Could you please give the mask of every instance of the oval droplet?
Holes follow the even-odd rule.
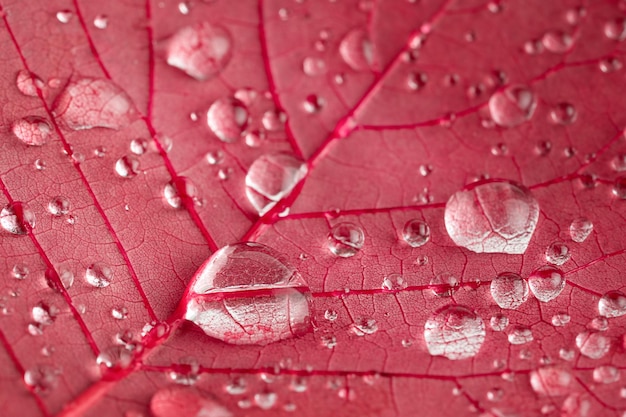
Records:
[[[308,94],[305,98],[302,104],[305,111],[310,114],[317,113],[324,107],[325,103],[325,99],[315,94]]]
[[[577,113],[576,109],[572,104],[564,102],[560,102],[550,110],[550,120],[555,124],[564,125],[568,125],[573,123],[577,118]]]
[[[475,356],[478,352],[483,344],[486,334],[485,327],[482,319],[474,312],[468,308],[460,305],[452,305],[441,308],[424,324],[424,336],[427,347],[430,354],[436,356],[443,356],[451,360],[457,360],[469,358]]]
[[[51,199],[48,204],[48,210],[52,215],[57,216],[63,216],[70,212],[71,204],[68,198],[63,196],[56,196]]]
[[[133,178],[138,174],[139,170],[139,162],[134,156],[127,155],[118,159],[115,164],[115,171],[117,175],[123,178],[129,179]]]
[[[504,331],[509,324],[509,318],[506,316],[499,314],[500,315],[492,316],[490,320],[490,325],[493,330],[499,332]]]
[[[391,274],[383,279],[382,289],[389,291],[399,291],[407,287],[407,283],[405,279],[399,274]]]
[[[601,297],[598,303],[598,310],[601,315],[608,318],[617,317],[621,316],[626,315],[626,295],[620,291],[614,290],[606,293]]]
[[[325,74],[327,71],[326,63],[322,58],[314,57],[308,57],[303,60],[303,70],[306,75],[311,76],[319,76]]]
[[[620,379],[620,372],[618,368],[614,366],[610,365],[604,365],[596,367],[593,371],[593,378],[595,382],[605,384],[610,384],[616,382]]]
[[[35,221],[36,221],[34,212],[23,203],[21,202],[15,202],[5,205],[4,207],[0,212],[0,225],[5,231],[15,235],[26,235],[29,231],[35,227]]]
[[[125,91],[111,81],[105,79],[83,78],[76,81],[70,82],[56,100],[54,106],[54,113],[69,128],[75,130],[89,129],[98,127],[118,130],[130,124],[137,116],[137,112],[131,99]]]
[[[40,302],[34,306],[31,311],[31,316],[35,322],[43,326],[48,326],[54,323],[58,310],[52,306],[47,305],[43,302]]]
[[[292,266],[276,251],[266,246],[255,243],[239,243],[226,246],[213,254],[197,272],[188,295],[186,318],[200,327],[207,335],[232,344],[253,344],[264,345],[303,334],[311,330],[310,307],[310,290],[297,270]]]
[[[565,313],[557,313],[551,318],[551,322],[553,326],[557,327],[561,327],[566,325],[567,324],[571,321],[571,318],[569,314]]]
[[[373,334],[378,331],[378,325],[375,319],[365,317],[367,318],[359,318],[352,324],[350,329],[353,334],[360,337]]]
[[[193,182],[186,177],[177,177],[166,185],[164,188],[163,193],[164,198],[168,205],[174,208],[180,208],[185,200],[189,200],[195,203],[197,199],[197,188]]]
[[[538,300],[542,302],[548,302],[558,297],[565,287],[566,281],[563,272],[559,269],[550,265],[546,265],[532,272],[528,278],[528,282],[530,289]]]
[[[489,100],[488,105],[491,116],[495,123],[502,127],[514,127],[531,119],[536,107],[536,99],[534,93],[528,87],[519,85],[514,85],[505,88],[493,94]]]
[[[365,237],[363,230],[360,226],[347,222],[342,222],[333,226],[328,236],[328,248],[334,255],[345,258],[354,256],[363,246]]]
[[[459,286],[459,282],[458,278],[454,275],[448,272],[444,272],[435,276],[431,279],[429,287],[436,296],[443,297],[450,297],[457,290]]]
[[[406,222],[402,234],[404,241],[412,247],[421,247],[429,241],[430,237],[430,229],[428,225],[424,222],[417,219],[413,219]]]
[[[604,26],[604,33],[607,38],[613,40],[621,41],[626,39],[626,19],[622,18],[619,18],[606,22]]]
[[[20,141],[26,145],[33,146],[42,146],[47,143],[53,134],[53,129],[49,122],[44,118],[36,116],[29,116],[22,119],[18,120],[12,124],[12,132]]]
[[[263,155],[256,159],[249,168],[245,178],[246,190],[246,194],[249,201],[261,217],[270,210],[282,199],[288,195],[293,189],[307,174],[307,165],[302,161],[286,153],[274,153]]]
[[[38,77],[34,74],[26,70],[20,70],[17,74],[16,80],[16,84],[19,91],[26,96],[33,97],[38,97],[38,90],[42,90],[45,85],[43,81]]]
[[[599,359],[606,355],[610,348],[610,341],[606,336],[594,331],[585,331],[578,334],[575,340],[577,347],[582,355],[592,359]]]
[[[555,242],[550,245],[546,250],[545,255],[546,261],[552,264],[557,265],[562,265],[570,259],[571,255],[568,246],[561,242]]]
[[[554,53],[565,53],[570,49],[574,42],[573,38],[567,33],[557,30],[546,32],[542,38],[542,44],[545,48],[547,50]]]
[[[113,277],[113,272],[112,268],[105,264],[101,263],[93,263],[86,269],[85,276],[86,281],[92,286],[98,288],[103,288],[108,286],[111,284]]]
[[[593,230],[593,223],[587,218],[582,217],[574,220],[571,222],[569,229],[571,239],[575,242],[580,243],[584,242]]]
[[[506,272],[499,275],[491,281],[490,290],[493,299],[502,309],[516,309],[520,306],[527,300],[529,292],[529,287],[526,281],[522,279],[519,275],[510,272]]]
[[[339,46],[339,53],[344,62],[352,69],[358,71],[364,71],[369,70],[372,65],[373,61],[374,50],[373,45],[366,31],[358,28],[348,32],[342,40]]]
[[[37,394],[46,394],[55,389],[58,384],[58,378],[62,371],[54,367],[46,365],[36,365],[26,370],[23,377],[25,384],[33,389]]]
[[[226,143],[232,143],[236,141],[241,137],[242,133],[247,126],[249,115],[248,110],[244,104],[239,100],[229,97],[221,98],[212,103],[207,112],[207,124],[210,130],[222,141]]]
[[[612,192],[616,197],[622,199],[626,199],[626,176],[621,176],[617,178],[616,178],[613,185]]]
[[[129,148],[132,153],[136,155],[142,155],[147,151],[148,147],[148,142],[146,139],[142,138],[134,138],[130,143]]]
[[[508,181],[496,180],[489,180],[485,182],[475,183],[452,195],[446,204],[444,217],[446,229],[449,235],[456,244],[477,253],[493,253],[524,254],[535,229],[539,214],[539,205],[528,189]]]
[[[211,24],[207,22],[202,22],[192,26],[188,26],[179,30],[169,39],[166,54],[167,63],[171,66],[179,69],[197,80],[205,80],[213,77],[222,71],[230,60],[232,54],[233,42],[230,32],[221,26]]]
[[[533,370],[530,374],[530,385],[537,394],[550,397],[566,395],[571,392],[573,388],[574,378],[569,372],[563,369],[555,367],[546,367]]]
[[[531,329],[525,326],[515,326],[507,336],[509,343],[513,345],[518,345],[525,344],[531,342],[534,338]]]

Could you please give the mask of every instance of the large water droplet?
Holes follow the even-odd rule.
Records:
[[[58,378],[62,371],[54,367],[46,365],[35,365],[35,366],[25,371],[24,376],[24,380],[25,384],[33,389],[37,394],[47,394],[55,388],[58,383]]]
[[[341,257],[352,257],[363,247],[365,236],[362,228],[355,224],[347,222],[342,222],[333,226],[328,236],[328,249],[335,255]]]
[[[452,195],[446,204],[444,217],[446,229],[449,235],[456,244],[477,253],[496,253],[521,254],[525,252],[536,226],[539,214],[539,205],[528,189],[507,181],[489,181],[473,184]]]
[[[20,70],[17,74],[16,80],[16,84],[19,91],[23,94],[27,96],[33,97],[37,97],[38,93],[38,89],[40,90],[44,88],[44,84],[42,80],[34,74],[28,71],[24,70]]]
[[[340,44],[339,49],[340,56],[348,66],[357,71],[364,71],[370,69],[373,62],[373,45],[366,31],[358,28],[352,30],[345,35]]]
[[[606,293],[601,297],[598,303],[598,310],[601,315],[609,318],[622,316],[626,314],[626,295],[620,291],[614,290]]]
[[[165,200],[172,208],[180,208],[185,200],[190,200],[195,203],[197,196],[197,189],[194,183],[186,177],[178,177],[164,186],[163,195]]]
[[[239,138],[246,127],[248,123],[248,119],[249,115],[246,106],[239,100],[229,97],[221,98],[212,103],[207,112],[207,124],[210,130],[222,141],[228,143],[233,143]]]
[[[593,370],[593,378],[595,382],[605,384],[610,384],[616,382],[620,379],[620,372],[618,368],[614,366],[608,365],[605,365],[597,367]]]
[[[70,82],[56,100],[54,106],[54,114],[61,119],[67,127],[74,130],[89,129],[97,127],[116,129],[120,129],[131,123],[137,117],[137,112],[128,94],[110,80],[103,79],[83,78],[76,81]]]
[[[548,302],[558,297],[565,287],[566,281],[563,272],[559,269],[552,266],[546,265],[532,272],[528,278],[528,282],[530,289],[538,300],[544,302]]]
[[[407,221],[403,229],[402,236],[406,243],[413,247],[421,247],[429,241],[430,237],[430,229],[428,225],[424,222],[417,219]]]
[[[429,353],[436,356],[444,356],[449,359],[454,360],[466,359],[475,356],[480,349],[484,341],[486,334],[485,327],[482,319],[474,312],[466,307],[458,305],[450,305],[439,310],[425,323],[424,330],[424,337]]]
[[[534,391],[538,394],[551,397],[556,396],[561,396],[567,394],[572,391],[574,379],[572,375],[566,370],[555,367],[546,367],[533,370],[530,374],[530,384]]]
[[[0,226],[7,232],[17,235],[26,235],[29,231],[35,227],[35,221],[36,221],[34,212],[23,203],[21,202],[14,202],[6,205],[0,212]]]
[[[509,343],[515,345],[519,345],[528,343],[533,341],[533,336],[532,331],[530,328],[523,326],[515,326],[507,336]]]
[[[585,331],[578,334],[575,340],[576,344],[582,355],[592,359],[599,359],[606,355],[610,348],[610,340],[605,336],[597,332],[591,331]]]
[[[246,192],[248,199],[256,211],[262,216],[275,206],[277,202],[287,196],[293,189],[307,174],[307,165],[300,160],[288,154],[282,153],[264,154],[256,159],[249,168],[245,178]]]
[[[23,143],[30,146],[41,146],[47,143],[52,136],[53,130],[50,124],[46,119],[36,116],[31,116],[18,120],[12,124],[12,133]]]
[[[86,270],[85,274],[85,278],[88,283],[94,287],[99,288],[103,288],[108,286],[111,284],[113,277],[113,272],[112,268],[105,264],[101,263],[94,263],[89,266]]]
[[[115,171],[118,176],[129,179],[134,178],[137,174],[139,170],[139,161],[134,156],[127,155],[118,159],[115,164]]]
[[[527,282],[518,275],[513,273],[506,272],[499,275],[491,281],[490,289],[492,298],[501,308],[508,309],[516,309],[528,299],[529,289]]]
[[[593,230],[593,223],[588,219],[583,217],[583,218],[574,219],[570,225],[569,230],[571,238],[574,242],[580,243],[584,242]]]
[[[231,58],[233,41],[228,30],[220,26],[203,22],[194,25],[185,27],[177,31],[169,40],[166,55],[168,64],[181,70],[197,80],[205,80],[216,75],[224,69]]]
[[[206,334],[228,343],[239,344],[257,344],[264,345],[288,338],[301,335],[309,331],[311,327],[310,312],[310,292],[299,272],[284,259],[278,252],[264,245],[253,243],[239,243],[224,247],[215,253],[197,272],[187,303],[186,319],[193,322],[203,329]]]
[[[503,127],[513,127],[521,124],[529,120],[532,116],[536,107],[536,101],[534,93],[528,87],[519,85],[513,85],[505,88],[493,94],[489,100],[488,105],[491,116],[495,123]]]

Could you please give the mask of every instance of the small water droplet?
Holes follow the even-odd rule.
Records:
[[[256,405],[260,408],[264,410],[268,410],[274,407],[277,401],[278,397],[277,393],[269,392],[262,392],[254,395],[254,401]]]
[[[571,318],[569,314],[565,313],[557,313],[551,318],[551,322],[553,326],[557,327],[561,327],[564,326],[570,322]]]
[[[528,278],[528,284],[532,292],[539,301],[544,302],[548,302],[558,297],[565,287],[566,281],[563,272],[559,269],[550,265],[546,265],[537,269],[530,274]]]
[[[609,318],[618,317],[626,315],[626,295],[620,291],[614,290],[606,293],[601,297],[598,303],[598,310],[601,315]]]
[[[619,18],[606,22],[604,26],[604,33],[607,38],[612,40],[621,41],[626,39],[626,19],[622,18]]]
[[[574,378],[567,370],[556,367],[550,366],[548,367],[544,367],[531,371],[530,376],[530,383],[533,390],[540,395],[551,397],[566,395],[573,389]]]
[[[247,384],[244,379],[240,377],[236,377],[227,384],[225,386],[225,390],[228,394],[233,395],[239,395],[244,394],[247,390]]]
[[[618,59],[614,57],[611,57],[600,60],[598,64],[599,69],[604,73],[609,73],[617,71],[621,69],[623,65],[621,61]]]
[[[468,308],[460,305],[450,305],[440,309],[431,316],[424,325],[424,337],[429,353],[434,356],[443,356],[451,360],[457,360],[469,358],[475,356],[480,349],[484,341],[486,334],[484,323],[480,317],[474,312]]]
[[[26,145],[33,146],[42,146],[49,141],[53,134],[53,130],[51,125],[46,119],[36,116],[29,116],[18,120],[12,124],[12,132],[20,141]]]
[[[518,325],[513,328],[507,336],[509,343],[515,345],[519,345],[528,343],[533,341],[533,335],[531,329],[527,327]]]
[[[605,384],[610,384],[616,382],[620,379],[620,373],[619,369],[614,366],[609,365],[597,366],[593,371],[593,378],[595,382]]]
[[[197,188],[193,182],[186,177],[178,177],[164,186],[163,194],[165,201],[173,208],[180,208],[185,200],[191,200],[195,202],[197,198]]]
[[[579,243],[584,242],[593,230],[593,223],[587,218],[582,217],[580,218],[574,219],[570,225],[569,230],[572,241]]]
[[[56,17],[59,22],[65,24],[69,23],[73,16],[72,12],[68,10],[61,10],[56,13]]]
[[[619,176],[615,181],[613,185],[612,193],[617,197],[621,199],[626,199],[626,176]]]
[[[52,306],[50,306],[42,302],[40,302],[34,306],[31,311],[31,316],[36,323],[43,326],[48,326],[54,323],[56,316],[59,310]]]
[[[324,314],[325,319],[331,321],[331,322],[336,320],[338,316],[338,314],[335,310],[329,309],[327,309]]]
[[[610,341],[608,338],[597,332],[589,331],[585,331],[578,334],[575,340],[577,346],[581,354],[592,359],[599,359],[606,355],[610,348]]]
[[[37,394],[46,394],[55,389],[58,383],[58,378],[61,372],[58,368],[46,365],[35,365],[25,371],[23,379],[26,385],[32,388]]]
[[[455,291],[459,288],[459,279],[454,275],[448,272],[444,272],[437,275],[433,277],[430,281],[429,287],[434,294],[439,297],[451,297]]]
[[[208,164],[211,165],[215,165],[219,164],[223,161],[224,157],[223,151],[217,150],[216,151],[212,151],[207,153],[205,157]]]
[[[323,108],[325,104],[325,100],[321,97],[315,94],[308,94],[305,98],[302,104],[303,108],[306,112],[310,114],[317,113]]]
[[[111,315],[114,319],[119,320],[123,320],[127,318],[128,316],[128,311],[126,307],[116,307],[118,308],[113,308],[111,311]]]
[[[111,284],[113,277],[113,269],[107,265],[99,262],[91,264],[86,270],[85,275],[86,282],[94,287],[99,288],[103,288],[108,286]]]
[[[33,97],[38,97],[38,90],[42,90],[45,85],[43,81],[38,77],[34,74],[26,70],[19,70],[17,74],[16,80],[16,84],[19,91],[26,96]]]
[[[42,171],[45,170],[46,164],[44,160],[40,159],[36,159],[34,162],[34,166],[38,171]]]
[[[608,325],[608,319],[605,317],[595,317],[588,323],[587,328],[599,331],[604,331],[608,330],[609,326]]]
[[[108,26],[109,21],[108,16],[100,14],[102,15],[97,15],[94,19],[93,23],[95,28],[103,30],[107,28]]]
[[[423,89],[426,85],[428,78],[425,73],[417,72],[413,72],[408,75],[406,83],[409,89],[415,91]]]
[[[543,43],[538,39],[532,39],[534,40],[529,40],[524,43],[523,45],[523,49],[526,54],[531,55],[536,55],[542,53],[544,49]]]
[[[143,138],[134,138],[130,143],[129,148],[132,153],[136,155],[143,155],[146,151],[148,149],[148,145],[149,145],[147,140]]]
[[[417,219],[413,219],[406,222],[402,232],[402,236],[405,242],[412,247],[421,247],[429,241],[430,237],[430,229],[428,225],[424,222]]]
[[[350,328],[351,332],[357,336],[361,337],[367,335],[372,335],[378,331],[378,325],[375,319],[371,318],[360,318],[353,323]]]
[[[382,289],[389,291],[398,291],[406,288],[407,284],[406,280],[399,274],[391,274],[383,278]]]
[[[178,4],[178,8],[179,12],[183,15],[188,15],[190,12],[189,4],[185,2],[179,2]]]
[[[321,339],[321,345],[329,349],[334,349],[337,345],[337,341],[335,336],[329,335],[331,336],[323,336]]]
[[[574,350],[566,348],[561,348],[559,351],[559,357],[564,360],[567,361],[571,361],[575,358],[575,354]]]
[[[500,315],[492,316],[490,320],[490,325],[493,330],[499,332],[504,331],[509,324],[509,318],[506,316],[499,314]]]
[[[560,266],[567,262],[571,258],[571,254],[568,246],[561,242],[553,242],[546,250],[545,255],[546,261],[552,264]]]
[[[29,231],[35,227],[35,221],[36,221],[34,212],[23,203],[18,201],[7,204],[0,212],[0,225],[5,231],[15,235],[26,235]]]
[[[133,156],[127,155],[118,159],[115,164],[115,170],[116,174],[122,178],[130,179],[135,177],[139,171],[139,161]]]
[[[536,107],[536,102],[535,95],[528,87],[520,85],[513,85],[500,90],[493,94],[489,100],[488,105],[491,116],[495,123],[503,127],[514,127],[531,119]]]
[[[365,236],[362,228],[355,224],[347,222],[342,222],[333,226],[328,236],[328,247],[331,253],[340,257],[351,257],[358,253],[364,244]]]
[[[70,210],[71,204],[68,198],[63,196],[56,196],[49,201],[48,206],[48,210],[52,215],[57,216],[63,216],[67,214]]]
[[[262,117],[262,124],[265,129],[270,132],[275,131],[282,129],[284,123],[286,122],[287,118],[285,113],[274,110],[267,110]]]
[[[125,369],[131,364],[132,360],[132,352],[128,350],[125,346],[112,346],[105,349],[100,352],[96,359],[96,364],[102,367],[110,369],[114,368],[121,369]]]
[[[550,119],[553,123],[561,125],[567,125],[572,124],[576,120],[577,116],[577,112],[575,108],[572,104],[564,102],[560,102],[551,109],[550,114]]]
[[[543,36],[541,41],[546,50],[555,53],[565,53],[570,49],[574,42],[573,38],[567,33],[557,30],[549,31]]]
[[[322,58],[314,57],[308,57],[303,60],[303,65],[302,63],[304,73],[309,76],[319,76],[325,74],[327,71],[326,63]]]
[[[535,151],[537,155],[542,156],[546,156],[551,152],[552,148],[552,144],[550,141],[544,140],[546,141],[540,141],[535,147]]]
[[[233,169],[230,167],[219,168],[217,175],[218,178],[223,181],[230,179],[233,173]]]
[[[233,143],[240,137],[247,126],[249,115],[247,107],[241,101],[234,98],[227,97],[221,98],[212,103],[207,112],[207,123],[210,130],[222,141],[226,143]]]
[[[344,62],[351,68],[356,71],[364,71],[369,70],[373,63],[374,47],[366,31],[362,29],[356,28],[347,33],[340,43],[339,48],[339,53]]]
[[[503,309],[516,309],[520,306],[527,300],[529,293],[529,287],[526,281],[524,280],[518,275],[514,273],[507,272],[499,275],[491,281],[490,289],[493,300]]]
[[[195,385],[198,381],[200,377],[200,367],[198,361],[193,357],[184,357],[179,360],[178,364],[175,365],[176,370],[170,371],[168,375],[171,381],[180,385],[184,385],[188,386]]]

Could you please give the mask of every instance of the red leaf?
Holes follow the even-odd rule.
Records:
[[[3,149],[0,155],[0,263],[4,276],[0,305],[0,407],[6,416],[316,415],[363,416],[623,416],[626,396],[620,379],[624,366],[626,297],[624,293],[626,168],[624,73],[625,4],[614,1],[356,0],[326,1],[250,0],[63,2],[22,1],[2,4]]]

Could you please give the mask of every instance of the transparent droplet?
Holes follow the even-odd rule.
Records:
[[[303,70],[306,75],[311,76],[319,76],[325,74],[327,71],[326,63],[322,58],[314,57],[308,57],[303,60]]]
[[[592,331],[585,331],[578,334],[575,340],[577,346],[581,354],[592,359],[599,359],[606,355],[610,348],[610,340],[605,336],[600,333]]]
[[[533,336],[532,331],[530,328],[523,326],[516,326],[508,333],[507,337],[510,344],[517,345],[525,344],[533,341]]]
[[[574,351],[574,350],[566,348],[561,348],[559,351],[559,357],[564,360],[568,361],[572,361],[575,357],[576,355]]]
[[[626,295],[620,291],[614,290],[606,293],[601,297],[598,303],[598,310],[601,315],[609,318],[618,317],[626,315]]]
[[[612,192],[616,197],[622,199],[626,199],[626,176],[619,176],[614,182]]]
[[[32,336],[39,336],[43,335],[43,327],[41,324],[35,323],[29,323],[27,327],[27,329],[28,333]]]
[[[276,204],[290,193],[293,189],[307,174],[307,165],[302,161],[286,153],[274,153],[263,155],[256,159],[249,168],[245,180],[247,197],[250,202],[259,215],[262,216],[272,209]]]
[[[599,69],[604,73],[609,73],[617,71],[621,69],[623,65],[621,61],[618,59],[614,57],[611,57],[600,60],[598,64]]]
[[[4,206],[0,213],[0,225],[5,231],[15,235],[26,235],[29,231],[35,227],[36,218],[34,212],[23,203],[15,201],[17,202],[10,203]]]
[[[496,388],[489,390],[486,395],[487,400],[494,402],[498,402],[502,400],[504,396],[504,391],[500,388]]]
[[[99,146],[94,149],[94,155],[99,158],[103,158],[105,155],[107,150],[106,148],[102,146]]]
[[[622,172],[626,171],[626,154],[622,153],[620,153],[613,158],[611,164],[613,169],[618,172]]]
[[[179,2],[178,4],[178,8],[179,12],[183,15],[188,15],[190,11],[189,6],[189,4],[185,2]]]
[[[107,16],[105,15],[97,15],[94,19],[93,23],[95,28],[103,30],[107,28],[108,26],[109,20]]]
[[[107,265],[102,263],[93,263],[86,269],[85,276],[87,283],[94,287],[99,288],[103,288],[108,286],[111,284],[113,277],[113,269]]]
[[[609,384],[617,382],[620,378],[620,372],[618,368],[614,366],[609,365],[597,366],[593,371],[593,378],[595,382],[605,384]]]
[[[118,308],[113,308],[111,311],[111,315],[114,319],[119,320],[123,320],[127,318],[128,316],[128,311],[126,307],[116,307]]]
[[[508,309],[516,309],[520,306],[527,300],[529,293],[529,287],[526,281],[516,274],[508,272],[499,275],[491,281],[490,289],[492,298],[501,308]]]
[[[429,241],[430,237],[430,229],[428,225],[424,222],[420,220],[416,219],[411,220],[407,221],[403,229],[402,236],[406,243],[413,247],[421,247]]]
[[[448,272],[444,272],[437,275],[433,277],[430,281],[429,287],[434,294],[439,297],[451,297],[454,292],[458,289],[459,285],[459,279],[454,275]]]
[[[374,49],[373,45],[366,31],[362,29],[356,28],[347,33],[340,43],[339,48],[339,53],[344,62],[352,69],[358,71],[364,71],[369,70],[373,63]]]
[[[549,265],[541,267],[531,273],[528,278],[528,284],[532,292],[539,301],[548,302],[558,297],[565,287],[566,281],[563,272],[559,269]]]
[[[357,336],[361,337],[367,335],[375,334],[378,330],[378,325],[375,319],[371,318],[360,318],[354,322],[351,326],[351,332]]]
[[[262,392],[254,395],[254,402],[257,406],[263,410],[269,410],[275,406],[278,398],[278,394],[271,392]]]
[[[68,10],[61,10],[56,13],[56,17],[59,22],[65,24],[69,23],[73,16],[72,12]]]
[[[334,310],[330,309],[326,309],[324,315],[325,319],[331,321],[331,322],[336,320],[338,316],[338,313]]]
[[[423,89],[426,85],[428,78],[425,73],[417,72],[411,72],[407,77],[406,86],[411,90],[415,91]]]
[[[48,326],[54,323],[58,310],[52,306],[50,306],[42,302],[40,302],[34,306],[31,311],[31,316],[34,321],[40,325],[44,326]]]
[[[303,108],[306,112],[311,114],[319,112],[323,108],[325,104],[325,100],[321,97],[315,94],[308,94],[305,98],[302,104]]]
[[[240,377],[236,377],[225,386],[225,390],[228,394],[233,395],[239,395],[244,394],[247,390],[247,385],[244,379]]]
[[[528,189],[507,181],[493,180],[487,180],[483,182],[471,184],[464,189],[453,194],[447,202],[444,215],[445,225],[448,234],[456,244],[477,253],[493,253],[524,254],[535,229],[539,214],[539,207],[537,201]]]
[[[229,97],[221,98],[212,103],[207,112],[207,124],[210,130],[222,141],[226,143],[232,143],[238,140],[247,126],[249,115],[247,107],[239,100]]]
[[[552,325],[556,327],[561,327],[566,325],[570,322],[571,318],[570,314],[564,313],[558,313],[553,316],[552,315],[551,321]]]
[[[550,245],[546,250],[545,255],[546,261],[552,264],[561,266],[571,258],[571,254],[569,250],[568,246],[561,242],[555,242]]]
[[[531,371],[530,376],[530,383],[533,390],[539,395],[551,397],[566,395],[573,390],[574,378],[567,370],[551,366],[541,368]]]
[[[474,312],[468,308],[460,305],[450,305],[440,309],[431,316],[424,325],[424,337],[429,353],[434,356],[443,356],[451,360],[457,360],[469,358],[475,356],[478,352],[483,344],[486,334],[484,323],[480,317]]]
[[[271,132],[280,130],[283,126],[287,119],[286,114],[275,110],[268,110],[263,114],[262,121],[262,125],[266,130]]]
[[[226,246],[213,254],[198,271],[188,296],[186,318],[200,327],[208,335],[231,344],[253,344],[264,345],[306,333],[311,330],[310,307],[310,291],[298,271],[285,260],[281,254],[266,246],[255,243],[239,243]]]
[[[551,152],[552,148],[552,144],[551,142],[546,140],[547,141],[541,141],[537,144],[535,148],[535,152],[540,156],[545,156],[549,154]]]
[[[174,208],[180,208],[183,204],[185,200],[190,200],[194,202],[197,198],[197,189],[194,183],[186,177],[177,177],[166,185],[164,188],[163,193],[164,198],[168,205]]]
[[[175,366],[175,370],[171,370],[168,375],[171,381],[178,384],[183,385],[191,386],[196,384],[200,377],[200,372],[199,374],[200,367],[198,362],[195,358],[191,357],[180,358],[179,362]]]
[[[604,26],[604,33],[607,38],[612,40],[621,41],[626,39],[626,19],[622,18],[619,18],[606,22]]]
[[[492,316],[490,320],[490,325],[493,330],[499,332],[504,331],[509,324],[509,319],[507,316],[501,315],[495,315],[497,316]]]
[[[503,127],[514,127],[531,119],[536,107],[536,100],[535,95],[530,88],[520,85],[514,85],[505,88],[493,94],[489,100],[488,105],[491,116],[495,123]]]
[[[146,151],[148,149],[148,145],[149,145],[147,140],[142,138],[134,138],[130,143],[129,147],[131,152],[136,155],[143,155]]]
[[[130,179],[135,177],[139,171],[139,161],[133,156],[127,155],[118,159],[115,164],[115,170],[116,174],[122,178]]]
[[[38,77],[34,74],[26,70],[19,70],[17,74],[16,80],[16,84],[19,91],[26,96],[33,97],[38,97],[38,90],[42,90],[45,85],[43,81]]]
[[[609,326],[608,325],[608,319],[605,317],[599,316],[601,317],[596,317],[591,320],[587,325],[588,328],[600,331],[604,331],[608,330]]]
[[[544,47],[541,41],[542,40],[536,39],[526,41],[523,45],[523,49],[526,54],[531,55],[536,55],[542,53],[544,49]]]
[[[549,117],[552,122],[556,124],[563,125],[567,125],[571,124],[576,120],[577,116],[577,112],[575,108],[571,103],[561,102],[554,106],[550,111]]]
[[[221,163],[224,159],[224,155],[222,151],[218,150],[214,151],[212,151],[207,153],[205,157],[208,164],[212,165],[216,165]]]
[[[555,53],[564,53],[568,51],[572,46],[574,41],[571,35],[562,31],[557,30],[553,31],[547,31],[542,38],[542,43],[546,50]]]
[[[328,236],[328,247],[331,253],[340,257],[351,257],[358,253],[364,244],[365,236],[362,228],[355,224],[347,222],[342,222],[333,226]]]
[[[36,116],[29,116],[18,120],[12,124],[12,132],[20,141],[26,145],[33,146],[42,146],[49,141],[53,134],[53,129],[49,122],[44,118]]]
[[[389,291],[398,291],[406,288],[407,284],[406,280],[399,274],[391,274],[383,278],[382,289]]]
[[[58,384],[58,379],[62,372],[57,368],[47,365],[35,365],[25,371],[23,379],[26,385],[32,388],[36,393],[44,395],[55,389]]]
[[[96,359],[96,364],[106,368],[113,369],[111,368],[123,369],[128,368],[132,361],[132,352],[128,350],[125,346],[112,346],[105,349],[100,352]]]
[[[15,264],[11,270],[11,275],[16,279],[21,280],[25,279],[28,275],[29,271],[29,269],[25,264],[20,263],[16,264]]]
[[[569,230],[571,239],[575,242],[580,243],[584,242],[593,230],[593,223],[587,218],[582,217],[580,218],[574,219],[570,225]]]
[[[202,22],[194,25],[181,28],[169,39],[166,54],[167,63],[171,66],[179,69],[197,80],[204,80],[214,77],[224,69],[230,60],[232,54],[233,44],[232,36],[228,30],[218,25],[213,25],[207,22]]]

